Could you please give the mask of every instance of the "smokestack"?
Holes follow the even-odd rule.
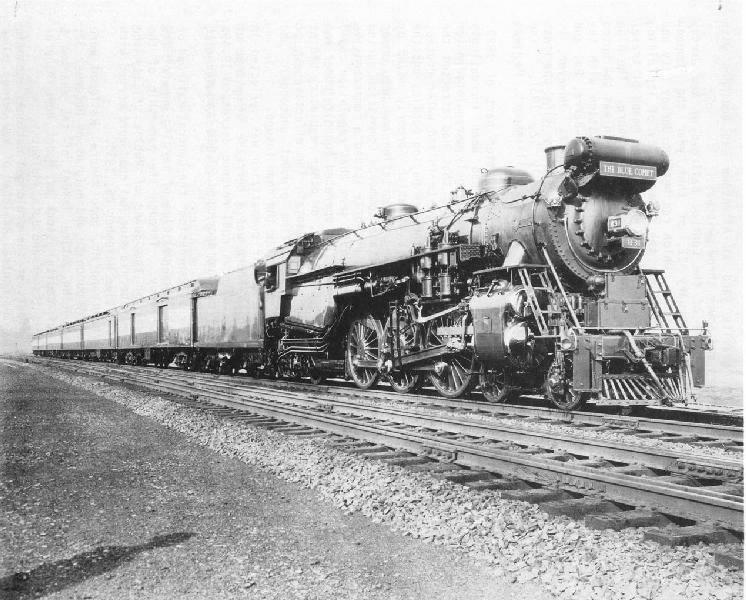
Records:
[[[547,163],[547,171],[548,171],[561,164],[564,164],[564,153],[565,145],[556,145],[545,148],[544,152],[545,152]]]

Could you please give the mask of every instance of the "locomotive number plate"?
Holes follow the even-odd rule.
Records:
[[[621,242],[622,248],[631,249],[645,249],[645,241],[643,238],[627,237],[622,237]]]
[[[599,174],[602,176],[649,180],[655,180],[657,177],[657,168],[643,165],[636,165],[623,163],[599,161]]]

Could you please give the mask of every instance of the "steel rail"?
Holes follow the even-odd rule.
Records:
[[[432,396],[390,393],[382,390],[362,390],[340,386],[321,386],[303,382],[234,378],[229,378],[226,385],[259,386],[269,389],[285,388],[284,389],[306,390],[311,393],[328,394],[345,397],[424,405],[428,408],[442,408],[455,411],[468,411],[486,414],[499,418],[510,416],[522,416],[562,422],[569,425],[581,425],[604,426],[641,432],[656,432],[743,443],[743,427],[734,426],[605,414],[589,412],[568,412],[547,407],[494,404],[482,401],[466,400],[450,400]],[[216,381],[224,378],[215,375],[189,372],[190,375],[203,377],[210,381]],[[677,442],[675,438],[663,441]]]
[[[379,444],[400,448],[417,453],[426,453],[435,450],[448,454],[454,462],[466,466],[505,474],[586,494],[590,492],[601,494],[613,501],[634,506],[646,506],[662,512],[700,521],[712,522],[730,529],[743,531],[743,498],[704,488],[695,488],[655,478],[629,475],[507,450],[483,442],[449,438],[434,432],[424,432],[416,428],[377,421],[368,417],[326,412],[325,406],[301,407],[262,400],[253,397],[236,399],[234,394],[223,392],[196,393],[194,384],[146,381],[142,376],[120,376],[104,375],[108,379],[158,389],[219,405],[281,420],[287,420],[303,425]],[[101,375],[100,370],[88,369],[94,375]],[[287,400],[297,401],[298,397]]]
[[[391,393],[380,390],[363,390],[344,388],[340,386],[324,386],[320,388],[327,393],[355,397],[376,398],[401,402],[421,403],[437,407],[459,410],[468,410],[487,413],[497,416],[510,415],[532,417],[582,425],[603,425],[649,432],[655,431],[680,435],[694,435],[698,437],[743,442],[743,427],[728,425],[681,421],[657,418],[617,415],[598,412],[582,411],[569,412],[554,408],[539,406],[528,406],[513,404],[496,404],[483,401],[466,399],[452,400],[428,395],[402,394]],[[292,382],[292,385],[306,385],[310,390],[317,385]]]
[[[670,452],[667,459],[663,450],[659,452],[645,452],[639,446],[629,445],[625,454],[624,444],[617,442],[619,449],[617,453],[601,453],[597,455],[613,460],[635,462],[638,458],[645,461],[648,466],[676,471],[698,471],[697,465],[703,465],[705,471],[717,473],[719,459],[712,459],[712,465],[708,465],[695,453],[691,453],[697,461],[690,460],[678,453]],[[295,387],[294,382],[282,382],[282,385],[264,385],[268,383],[260,380],[225,379],[217,376],[199,373],[190,373],[195,382],[200,381],[205,385],[217,386],[234,391],[238,388],[249,390],[261,389],[265,394],[277,393],[278,387],[292,391],[284,393],[302,393],[301,390],[310,390],[311,394],[305,397],[314,397],[322,401],[328,401],[323,392],[327,389],[336,392],[336,388],[321,388],[302,384]],[[151,374],[159,378],[172,378],[183,379],[185,372],[165,371],[144,371],[137,369],[119,368],[106,366],[102,368],[115,372],[123,371],[128,373]],[[603,425],[639,431],[647,431],[647,429],[625,425],[629,422],[622,417],[606,417],[596,423]],[[551,444],[552,437],[572,444],[573,437],[554,433],[543,435],[547,443],[538,445],[549,448],[555,448]],[[503,425],[502,430],[509,435],[513,433],[516,437],[510,439],[519,440],[533,433],[522,428],[516,428],[512,431]],[[374,401],[382,399],[402,404],[418,404],[408,400],[402,402],[402,396],[397,393],[380,398],[375,396]],[[681,433],[703,437],[697,430],[693,431],[683,423],[672,422],[673,426],[678,426]],[[744,432],[740,428],[721,426],[719,428],[723,433],[730,432],[735,437]],[[731,461],[726,461],[720,465],[724,473],[728,472],[735,473]],[[371,399],[366,395],[339,393],[334,393],[334,396]],[[454,423],[460,419],[451,415],[439,420],[445,424]],[[500,418],[504,415],[500,413],[480,410],[472,411]],[[464,411],[458,402],[446,403],[444,407]],[[573,416],[577,413],[566,413],[552,409],[542,409],[554,414]],[[361,404],[349,404],[349,409],[362,410]],[[423,414],[424,408],[410,409],[419,415]],[[577,443],[584,445],[595,443],[585,440]],[[575,452],[566,445],[563,447],[569,452]],[[535,416],[533,412],[526,412],[525,416]],[[602,443],[598,447],[608,447],[609,443]],[[671,438],[665,442],[676,442],[676,438]],[[737,473],[742,475],[742,464]],[[460,433],[470,434],[462,428]],[[542,433],[536,432],[537,438],[541,437]],[[401,415],[406,415],[408,411],[402,411]],[[646,454],[652,458],[644,459]],[[592,418],[599,416],[591,413]],[[485,426],[481,421],[478,425]],[[343,401],[339,406],[344,406]],[[422,416],[416,417],[421,420]]]
[[[382,390],[361,390],[340,384],[336,385],[319,385],[297,381],[235,378],[228,378],[235,385],[262,386],[269,389],[276,388],[296,389],[347,397],[426,405],[433,408],[441,408],[458,411],[473,411],[492,415],[498,418],[509,416],[518,416],[558,421],[571,425],[603,426],[649,433],[653,432],[743,443],[743,426],[738,426],[634,416],[615,415],[599,412],[580,411],[568,412],[549,407],[508,404],[496,404],[483,401],[466,399],[450,400],[436,396],[417,394],[399,394]],[[719,412],[691,411],[692,416],[712,415],[723,418],[742,418],[736,415],[728,415]],[[134,370],[142,367],[107,364],[101,368]],[[186,373],[211,379],[223,378],[214,374],[177,371],[182,374]],[[47,357],[39,363],[69,364],[71,362]],[[674,438],[666,441],[677,442]]]
[[[570,425],[582,425],[603,426],[620,429],[627,429],[640,432],[659,432],[665,434],[680,435],[743,443],[743,428],[735,426],[687,422],[586,412],[568,412],[557,409],[542,407],[495,404],[480,401],[466,400],[450,400],[430,396],[390,393],[381,390],[366,391],[338,386],[318,386],[310,383],[286,381],[251,380],[233,377],[226,385],[238,385],[246,387],[261,386],[267,389],[275,389],[280,388],[302,390],[318,394],[331,394],[342,397],[389,401],[399,403],[427,405],[424,408],[442,408],[454,411],[468,411],[486,414],[499,418],[514,416],[522,416],[560,422]],[[204,376],[207,381],[216,381],[223,378],[214,375],[189,373]],[[675,438],[663,441],[677,442]]]
[[[568,424],[604,426],[646,432],[657,432],[668,434],[692,436],[724,441],[743,442],[743,427],[665,419],[617,415],[585,411],[569,412],[549,407],[496,404],[483,401],[465,399],[451,400],[435,396],[416,394],[399,394],[382,390],[361,390],[340,385],[331,385],[321,386],[305,382],[231,378],[231,383],[239,385],[306,390],[312,393],[324,393],[353,398],[377,399],[400,403],[420,403],[429,407],[480,412],[498,417],[511,416],[523,416],[564,422]],[[217,375],[190,373],[203,376],[209,379],[220,379]]]
[[[395,408],[382,408],[337,400],[331,401],[318,393],[309,395],[298,392],[282,392],[265,388],[244,386],[237,388],[227,383],[215,381],[189,382],[193,389],[208,392],[224,390],[242,397],[268,396],[283,401],[290,399],[303,405],[311,407],[321,405],[330,410],[437,430],[478,438],[488,438],[503,442],[507,441],[580,456],[599,458],[611,461],[642,465],[673,472],[725,477],[732,479],[743,477],[743,464],[741,460],[706,457],[692,453],[683,454],[662,448],[655,448],[619,442],[592,439],[555,432],[507,426],[499,423],[491,423],[468,417],[456,417],[452,415],[425,415],[421,411]],[[155,373],[151,379],[159,380],[164,379]]]
[[[323,393],[352,398],[361,398],[411,404],[422,404],[429,408],[443,408],[456,411],[466,411],[486,414],[499,418],[510,416],[522,416],[552,421],[560,421],[566,424],[601,426],[645,432],[658,432],[666,434],[683,435],[724,441],[743,442],[743,428],[729,425],[722,425],[606,414],[587,412],[568,412],[547,407],[526,406],[490,403],[470,400],[450,400],[429,396],[389,393],[382,391],[366,391],[335,386],[318,386],[301,382],[276,382],[260,380],[251,381],[232,379],[240,385],[259,385],[270,389],[282,387],[287,388],[307,389],[312,393]],[[663,441],[677,442],[675,438]]]
[[[229,386],[255,387],[259,386],[269,390],[281,388],[286,389],[305,390],[317,394],[325,393],[341,397],[360,398],[370,401],[382,401],[422,406],[421,410],[434,410],[440,408],[453,411],[480,413],[498,418],[518,416],[558,422],[572,426],[598,426],[644,433],[656,433],[687,436],[715,441],[743,443],[743,427],[624,416],[618,416],[587,412],[567,412],[546,407],[493,404],[479,401],[461,400],[456,401],[420,395],[388,393],[382,390],[366,391],[339,386],[321,386],[300,382],[229,378],[224,385]],[[142,370],[138,367],[103,365],[97,368],[108,369],[112,372],[138,372]],[[225,378],[210,374],[188,372],[190,376],[216,382]],[[184,371],[159,371],[160,376],[184,376]],[[46,359],[61,365],[72,366],[69,362]],[[677,442],[677,438],[661,439],[666,442]],[[85,368],[78,363],[74,368]]]

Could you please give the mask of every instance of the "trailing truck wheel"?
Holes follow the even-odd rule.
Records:
[[[479,378],[481,390],[483,395],[488,402],[499,403],[506,402],[516,395],[516,389],[507,384],[505,372],[502,370],[488,370],[484,366],[480,372]]]
[[[380,323],[370,315],[366,315],[353,320],[350,326],[347,337],[346,358],[347,369],[355,384],[361,389],[367,390],[374,386],[379,376],[378,365],[383,337]],[[368,362],[364,367],[360,365],[361,360]]]

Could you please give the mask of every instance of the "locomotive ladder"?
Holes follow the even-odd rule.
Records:
[[[653,269],[641,269],[641,273],[645,276],[647,294],[652,313],[657,322],[658,327],[662,330],[671,331],[675,329],[684,334],[688,334],[688,329],[682,314],[679,309],[672,292],[666,281],[663,270]]]
[[[518,274],[522,285],[526,292],[526,296],[539,329],[541,335],[547,335],[549,331],[547,322],[549,317],[550,310],[542,310],[537,298],[536,291],[545,290],[551,294],[555,293],[547,276],[547,271],[543,269],[536,271],[530,271],[526,268],[518,267]]]
[[[521,266],[517,267],[518,276],[526,292],[527,298],[541,335],[545,336],[549,335],[549,327],[556,324],[551,317],[562,313],[561,305],[563,301],[575,326],[580,328],[577,318],[562,284],[547,255],[548,265]],[[542,310],[536,295],[536,291],[546,291],[549,296],[549,302],[546,310]]]
[[[647,295],[651,308],[651,312],[661,330],[678,335],[682,347],[685,353],[685,359],[680,371],[679,388],[675,387],[668,391],[673,393],[673,397],[686,401],[687,392],[689,392],[691,400],[696,400],[695,396],[690,391],[693,386],[693,378],[689,353],[685,349],[685,344],[682,336],[690,334],[688,328],[671,290],[665,278],[663,270],[655,269],[641,269],[640,272],[645,276]]]

